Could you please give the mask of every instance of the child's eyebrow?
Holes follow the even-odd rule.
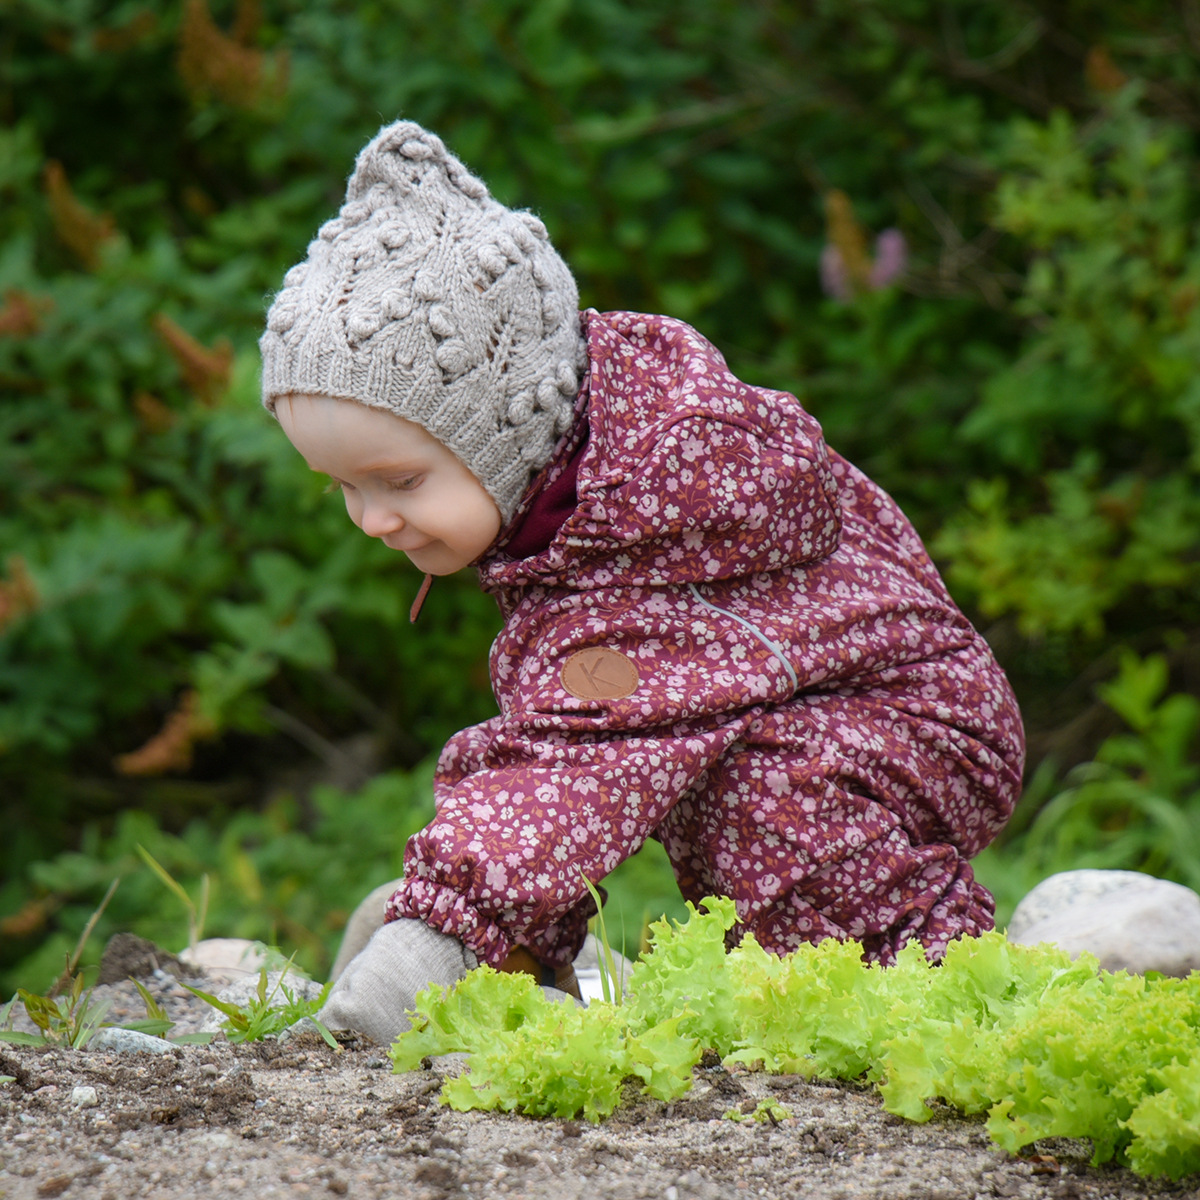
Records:
[[[411,473],[424,468],[417,464],[403,464],[392,460],[356,468],[358,474],[398,473]],[[322,468],[316,467],[306,461],[309,469],[315,472],[329,475],[330,473]]]
[[[394,460],[389,460],[380,463],[363,466],[359,468],[361,474],[373,474],[403,472],[411,472],[422,468],[416,463],[398,462]]]

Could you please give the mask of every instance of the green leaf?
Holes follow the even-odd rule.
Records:
[[[212,1042],[217,1036],[215,1032],[194,1032],[173,1036],[167,1039],[173,1044],[180,1045],[206,1045]]]
[[[145,1005],[148,1019],[158,1023],[166,1023],[169,1029],[171,1023],[166,1012],[139,980],[130,977]]]
[[[182,987],[191,992],[222,1013],[228,1018],[231,1025],[238,1030],[244,1030],[248,1024],[247,1014],[239,1006],[220,1000],[215,996],[185,983],[181,983]]]
[[[47,1040],[44,1035],[3,1029],[0,1033],[0,1042],[6,1042],[11,1044],[35,1046],[43,1046],[47,1044]]]

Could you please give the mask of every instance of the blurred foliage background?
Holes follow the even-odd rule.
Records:
[[[1031,777],[1012,829],[978,863],[1004,914],[1033,881],[1076,864],[1138,867],[1200,886],[1200,373],[1200,4],[1195,0],[669,0],[68,0],[7,0],[0,15],[0,767],[5,833],[0,850],[0,990],[48,983],[114,876],[123,879],[85,954],[93,962],[107,933],[127,927],[178,947],[186,916],[134,853],[141,843],[193,894],[211,876],[209,932],[277,940],[320,973],[355,900],[399,869],[404,840],[429,814],[430,759],[450,732],[493,711],[484,658],[499,617],[468,577],[441,581],[414,632],[406,614],[419,580],[403,558],[361,537],[258,406],[255,344],[270,293],[338,202],[355,153],[381,124],[405,114],[437,130],[506,204],[536,209],[578,275],[585,305],[665,312],[695,323],[746,379],[797,392],[839,449],[899,498],[1012,677],[1028,720]],[[678,910],[661,851],[652,845],[608,881],[632,944],[646,915]]]

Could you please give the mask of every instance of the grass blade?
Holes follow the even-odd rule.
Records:
[[[69,1043],[75,1049],[82,1049],[104,1023],[104,1019],[112,1005],[112,1000],[105,1000],[94,1006],[89,1005],[85,998],[83,1010],[72,1021]]]
[[[121,881],[121,876],[113,879],[98,907],[94,910],[85,926],[75,947],[67,962],[64,972],[49,993],[52,998],[66,987],[72,976],[94,928],[107,907]]]
[[[603,912],[602,900],[597,889],[580,871],[581,877],[597,908],[597,922],[602,950],[598,957],[603,998],[606,1003],[621,1003],[621,993],[618,989],[616,966],[607,935]]]
[[[226,1015],[234,1024],[235,1028],[242,1029],[247,1025],[247,1017],[243,1010],[236,1005],[219,1000],[216,996],[181,982],[180,986],[191,992],[219,1011]]]
[[[156,859],[139,843],[134,847],[143,860],[152,870],[164,885],[178,897],[187,910],[189,929],[189,947],[194,949],[198,940],[197,934],[199,922],[196,905],[184,889]],[[202,884],[202,901],[207,915],[207,876]]]
[[[208,874],[204,873],[201,879],[199,912],[196,917],[193,939],[189,943],[190,949],[194,951],[197,943],[203,936],[204,928],[207,919],[210,895],[210,879]]]
[[[168,1021],[168,1027],[172,1024],[166,1012],[143,985],[141,982],[131,976],[130,980],[138,991],[146,1007],[147,1019],[159,1022]],[[126,1028],[132,1027],[127,1025]]]
[[[127,1030],[144,1033],[153,1036],[164,1038],[169,1031],[174,1027],[174,1022],[169,1020],[153,1019],[140,1019],[123,1023],[120,1028]]]

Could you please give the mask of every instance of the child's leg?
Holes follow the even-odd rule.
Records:
[[[1018,785],[1014,766],[958,730],[938,729],[924,717],[878,703],[878,697],[820,695],[766,715],[710,772],[703,789],[675,806],[658,831],[687,899],[715,893],[733,896],[743,923],[769,949],[780,954],[827,937],[861,940],[869,958],[888,963],[908,939],[916,938],[937,958],[952,938],[993,928],[993,901],[975,879],[966,858],[993,837],[1011,806]]]

